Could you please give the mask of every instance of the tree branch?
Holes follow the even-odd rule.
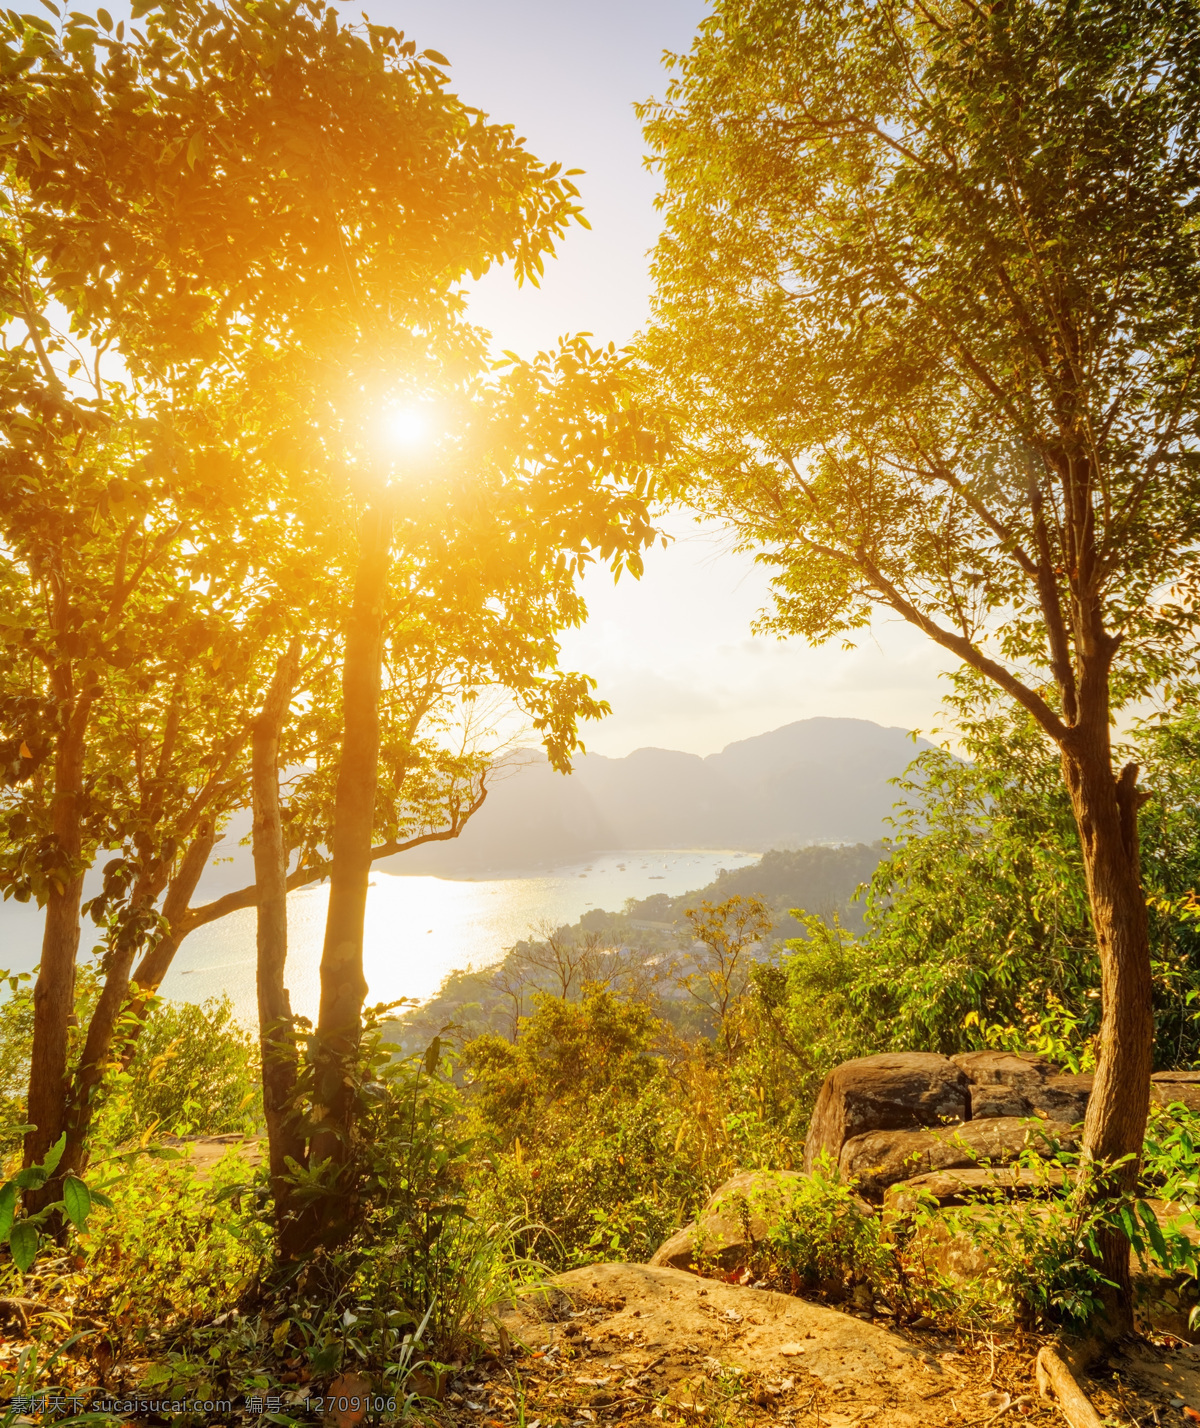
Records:
[[[1027,710],[1056,742],[1061,742],[1068,734],[1068,728],[1046,703],[1002,665],[991,659],[966,637],[957,635],[939,625],[904,597],[878,569],[861,548],[852,555],[845,555],[832,550],[824,551],[861,571],[876,588],[886,603],[937,643],[954,653],[967,664],[992,680]]]
[[[447,829],[424,834],[402,842],[387,842],[371,849],[371,862],[436,841],[446,841],[457,837],[465,824],[483,805],[488,791],[486,785],[481,785],[480,792],[467,808],[456,813]],[[233,912],[258,905],[257,886],[250,885],[187,912],[181,921],[183,935]],[[332,867],[332,859],[325,859],[318,863],[300,867],[289,874],[285,883],[289,892],[328,875]]]

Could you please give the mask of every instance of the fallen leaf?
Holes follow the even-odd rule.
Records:
[[[371,1387],[367,1381],[358,1374],[351,1373],[340,1375],[331,1382],[327,1396],[332,1405],[324,1416],[324,1422],[336,1428],[355,1428],[364,1421],[370,1403]]]
[[[798,1343],[789,1343],[780,1347],[778,1351],[782,1356],[789,1357],[800,1355],[807,1351],[806,1346]]]

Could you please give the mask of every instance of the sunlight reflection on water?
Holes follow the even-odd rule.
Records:
[[[593,906],[619,912],[627,898],[696,890],[711,882],[721,867],[739,867],[758,861],[759,854],[684,850],[610,852],[533,877],[472,881],[374,873],[367,908],[365,959],[371,1001],[391,1001],[401,997],[428,999],[451,970],[491,964],[514,942],[537,931],[539,925],[572,923]],[[256,1021],[254,976],[255,913],[245,909],[200,929],[185,941],[161,990],[166,997],[197,1002],[228,992],[242,1021]],[[319,994],[318,972],[328,885],[293,892],[288,901],[289,943],[288,983],[295,1012],[316,1016]],[[21,918],[5,922],[7,954],[0,954],[0,966],[29,969],[37,960],[34,910],[20,909]]]

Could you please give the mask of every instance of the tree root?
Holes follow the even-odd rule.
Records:
[[[27,1337],[29,1325],[29,1315],[51,1313],[51,1307],[37,1300],[18,1297],[0,1297],[0,1318],[7,1318],[18,1325],[22,1335]]]
[[[1039,1351],[1036,1362],[1037,1385],[1041,1397],[1055,1400],[1070,1428],[1102,1428],[1102,1421],[1088,1398],[1079,1386],[1067,1365],[1053,1348],[1045,1347]]]
[[[1022,1395],[1014,1399],[1010,1398],[997,1410],[983,1417],[972,1420],[962,1428],[988,1428],[1009,1412],[1032,1404],[1034,1400],[1028,1395]]]

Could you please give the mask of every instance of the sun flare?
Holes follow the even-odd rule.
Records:
[[[383,435],[388,446],[397,451],[415,451],[428,445],[431,431],[429,417],[423,412],[410,408],[395,408],[385,413],[382,420]]]

